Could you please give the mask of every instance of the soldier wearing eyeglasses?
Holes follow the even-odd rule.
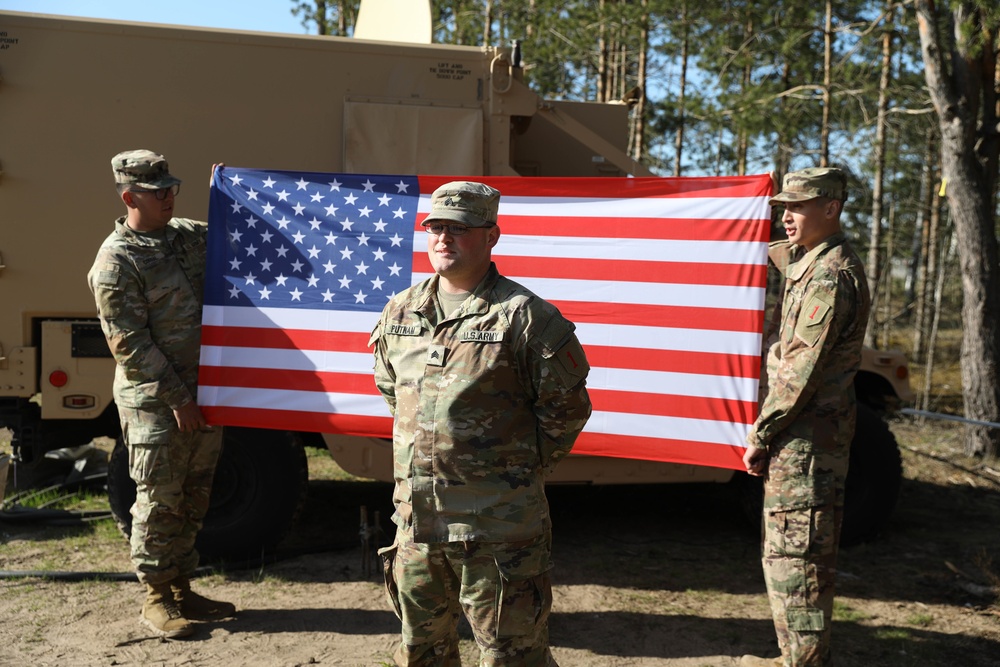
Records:
[[[498,213],[500,192],[482,183],[459,181],[442,185],[431,196],[431,211],[422,224],[428,235],[428,255],[435,275],[390,299],[373,334],[376,384],[393,414],[395,542],[382,553],[388,597],[402,623],[402,638],[394,656],[397,665],[443,666],[460,664],[457,627],[460,612],[469,620],[485,666],[554,666],[548,643],[548,618],[551,605],[550,559],[551,527],[544,478],[569,451],[590,415],[591,406],[585,385],[589,367],[572,325],[555,307],[499,273],[490,256],[499,239]]]
[[[103,330],[117,364],[113,390],[129,455],[130,476],[136,483],[136,501],[132,508],[131,556],[139,578],[148,591],[139,619],[162,637],[184,637],[194,632],[190,621],[223,618],[235,612],[233,604],[208,599],[190,590],[190,577],[199,563],[194,544],[208,507],[211,486],[222,443],[222,429],[210,427],[196,402],[207,223],[172,216],[181,181],[170,174],[165,157],[147,150],[129,150],[111,159],[117,190],[127,212],[115,221],[115,228],[101,246],[88,277]]]

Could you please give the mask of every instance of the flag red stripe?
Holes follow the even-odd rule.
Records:
[[[572,453],[617,458],[635,458],[648,460],[710,466],[739,470],[743,470],[742,457],[744,449],[738,446],[710,444],[692,441],[617,435],[612,436],[584,431],[578,438]],[[388,417],[368,417],[345,414],[328,414],[278,410],[270,410],[207,406],[202,409],[210,423],[257,428],[286,429],[294,423],[296,430],[308,432],[325,432],[377,437],[383,437],[392,431],[392,419]]]
[[[610,260],[566,258],[527,257],[496,254],[494,260],[503,275],[523,277],[653,283],[741,286],[765,287],[766,283],[767,267],[763,265],[665,262],[630,260]],[[426,253],[414,253],[413,270],[420,273],[433,273],[433,268]]]
[[[278,349],[321,350],[327,351],[368,352],[369,333],[290,329],[212,326],[204,325],[201,332],[202,345],[229,347],[254,347]]]
[[[203,406],[202,411],[210,424],[221,424],[254,428],[285,430],[292,428],[297,431],[328,433],[339,433],[364,436],[383,437],[392,433],[392,419],[388,417],[376,417],[336,413],[314,413],[310,412],[217,406]]]
[[[715,444],[693,441],[618,435],[610,436],[603,434],[584,431],[578,438],[572,451],[573,453],[616,458],[632,458],[658,461],[710,466],[738,470],[745,470],[742,459],[745,450],[739,446]]]
[[[750,378],[759,376],[760,359],[756,356],[688,351],[645,349],[590,344],[585,346],[590,366]],[[368,334],[340,334],[332,337],[329,332],[301,330],[285,330],[258,328],[234,329],[212,326],[202,326],[202,344],[223,347],[248,347],[274,349],[337,351],[356,353],[368,353]],[[253,369],[256,374],[288,372],[281,369],[269,370]],[[244,382],[232,382],[239,387]],[[234,373],[244,369],[232,368]],[[208,384],[220,384],[217,380]]]
[[[752,423],[756,406],[748,402],[723,399],[602,390],[590,390],[594,409],[600,411],[680,417],[741,423]],[[262,389],[347,393],[377,395],[372,376],[357,374],[285,370],[263,371],[256,369],[206,366],[202,368],[201,382],[202,386],[226,386]]]
[[[640,414],[720,421],[748,424],[752,423],[756,416],[756,405],[750,402],[712,398],[592,389],[589,392],[595,411]]]
[[[568,192],[585,193],[585,197],[622,199],[639,197],[658,198],[689,198],[693,197],[738,198],[768,196],[772,195],[772,181],[767,175],[748,175],[744,176],[705,177],[694,178],[651,177],[620,179],[599,177],[585,178],[575,177],[553,178],[495,177],[483,176],[475,179],[499,189],[503,197],[541,197],[566,198]],[[453,176],[420,175],[418,179],[421,194],[431,194],[437,187],[457,178]]]
[[[761,361],[759,357],[742,355],[669,350],[661,350],[592,345],[585,345],[585,350],[589,365],[593,367],[628,369],[748,378],[759,377]]]
[[[578,324],[584,323],[603,324],[613,323],[620,325],[757,333],[763,329],[763,311],[697,307],[665,306],[638,304],[609,304],[605,303],[549,300],[567,319]]]
[[[502,234],[559,238],[592,238],[752,242],[768,242],[770,230],[770,220],[750,219],[724,219],[646,218],[604,217],[592,224],[581,224],[581,219],[569,217],[530,216],[503,214],[499,222]],[[418,213],[415,222],[415,230],[422,230],[422,224],[428,213]]]
[[[308,371],[298,370],[207,366],[203,365],[200,370],[201,384],[205,386],[223,386],[300,391],[313,391],[323,393],[345,393],[378,395],[373,375],[366,374]]]

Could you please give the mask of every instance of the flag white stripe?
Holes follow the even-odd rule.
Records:
[[[381,396],[306,391],[202,386],[198,401],[221,407],[268,410],[281,410],[316,413],[351,414],[374,417],[391,417],[388,408]],[[661,438],[666,434],[672,439],[697,441],[724,445],[744,441],[750,425],[732,422],[604,411],[595,411],[588,422],[585,432],[614,435]]]
[[[757,356],[761,354],[762,334],[755,332],[743,332],[653,327],[630,325],[618,325],[577,323],[576,332],[581,344],[632,348],[654,350],[669,350],[723,354]]]
[[[673,439],[678,440],[686,440],[724,445],[744,442],[750,426],[746,424],[711,420],[705,420],[668,416],[661,416],[642,414],[594,411],[588,421],[585,431],[589,433]]]
[[[607,281],[528,277],[513,275],[506,276],[548,301],[576,301],[615,304],[631,304],[655,306],[675,306],[760,311],[764,304],[765,288],[736,286],[700,285],[668,283],[646,283],[639,281]],[[414,272],[413,279],[415,285],[434,274]]]
[[[246,306],[221,306],[205,305],[203,312],[203,324],[210,326],[224,326],[230,328],[267,328],[356,333],[361,332],[370,332],[378,322],[379,313],[360,311],[327,311],[315,309],[271,308],[257,308]]]
[[[657,350],[669,350],[755,356],[761,353],[761,333],[746,332],[667,328],[646,326],[578,323],[577,334],[582,344]],[[308,318],[309,311],[302,311],[283,309],[270,309],[271,313],[244,307],[224,308],[205,306],[205,323],[209,325],[224,325],[230,328],[256,328],[293,329],[325,331],[314,327],[315,323]],[[335,332],[368,333],[378,320],[367,312],[368,317],[362,322],[366,325],[352,330],[341,325]],[[335,331],[332,327],[326,331]]]
[[[745,401],[757,400],[757,378],[742,378],[697,374],[613,368],[592,367],[588,379],[588,387],[598,390],[602,389],[653,394],[671,394]],[[279,350],[268,348],[243,348],[212,346],[203,346],[200,363],[207,367],[215,367],[314,372],[349,373],[371,377],[373,362],[370,354],[303,350]]]
[[[767,261],[767,243],[753,241],[703,241],[648,239],[623,239],[575,237],[561,237],[503,234],[492,252],[494,259],[505,257],[531,257],[614,261],[618,260],[691,263],[765,265]],[[413,240],[415,253],[424,254],[427,248],[427,232],[415,230]]]
[[[213,406],[322,413],[353,414],[366,416],[387,417],[391,416],[387,405],[380,395],[372,394],[330,393],[285,389],[266,389],[202,385],[199,389],[199,403],[207,401]]]
[[[669,224],[670,219],[769,219],[768,197],[707,197],[703,198],[681,197],[594,198],[514,196],[503,195],[500,202],[498,215],[501,220],[506,216],[520,216],[540,218],[644,218],[657,219]],[[430,213],[430,194],[422,194],[417,207],[418,213]]]

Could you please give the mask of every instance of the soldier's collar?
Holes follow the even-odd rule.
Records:
[[[830,248],[835,247],[845,242],[846,238],[843,232],[837,232],[826,239],[810,251],[794,262],[789,264],[786,274],[789,279],[796,281],[800,280],[806,272],[815,262],[818,257],[827,252]]]

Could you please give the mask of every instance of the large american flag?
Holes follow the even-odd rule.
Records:
[[[740,469],[745,436],[756,415],[769,227],[769,175],[708,178],[472,178],[500,189],[500,240],[492,254],[500,272],[556,305],[575,325],[592,367],[588,382],[594,413],[573,451],[577,453],[689,463]],[[366,343],[389,297],[433,275],[422,226],[434,188],[454,178],[270,171],[224,167],[215,173],[210,198],[208,272],[203,323],[199,400],[212,423],[391,437],[391,417],[372,380],[373,356]]]

